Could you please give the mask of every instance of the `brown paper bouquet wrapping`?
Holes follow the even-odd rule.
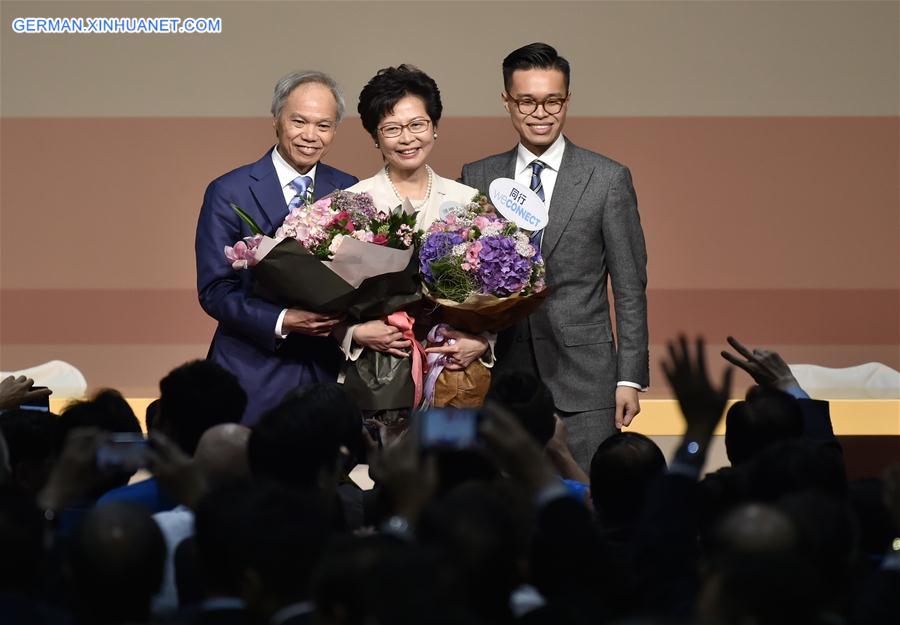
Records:
[[[511,327],[535,310],[544,300],[549,292],[547,288],[527,296],[518,295],[502,298],[490,295],[473,294],[461,303],[449,299],[437,298],[424,287],[426,305],[432,305],[431,317],[435,322],[444,323],[455,329],[474,334],[485,332],[497,333]],[[477,359],[464,370],[453,370],[443,369],[435,384],[432,406],[441,407],[456,407],[461,408],[478,407],[482,405],[491,383],[491,370]]]
[[[481,406],[490,386],[491,378],[490,370],[480,362],[476,360],[463,370],[444,370],[438,378],[435,386],[433,406],[440,407],[475,408]]]

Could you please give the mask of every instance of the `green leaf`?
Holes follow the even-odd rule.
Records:
[[[250,216],[234,203],[229,202],[229,206],[233,209],[242,220],[247,223],[253,235],[261,235],[265,233],[262,230]]]

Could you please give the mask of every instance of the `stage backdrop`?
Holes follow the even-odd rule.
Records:
[[[350,112],[326,161],[361,177],[370,176],[381,161],[354,113],[357,93],[378,68],[405,62],[418,65],[438,80],[445,107],[432,165],[443,176],[456,177],[463,163],[513,147],[515,138],[500,102],[500,60],[513,48],[537,40],[552,43],[573,63],[572,102],[566,133],[573,141],[631,166],[648,246],[652,396],[666,396],[658,364],[664,341],[679,331],[704,332],[715,350],[730,332],[747,342],[780,350],[790,362],[842,367],[875,360],[900,369],[898,163],[898,3],[894,2],[68,2],[2,2],[2,163],[0,167],[0,369],[11,370],[58,358],[80,367],[92,388],[112,386],[131,396],[153,396],[160,376],[187,359],[204,357],[214,326],[196,303],[193,233],[205,186],[218,175],[260,157],[274,141],[268,105],[276,78],[292,69],[317,68],[333,74],[344,86]],[[11,27],[16,17],[117,17],[221,17],[221,34],[16,34]]]

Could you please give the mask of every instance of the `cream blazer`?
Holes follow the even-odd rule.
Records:
[[[434,174],[430,196],[423,202],[412,202],[414,208],[418,211],[416,224],[417,228],[425,230],[439,218],[441,206],[447,203],[459,204],[463,205],[469,202],[479,193],[477,189]],[[367,192],[372,196],[375,207],[381,209],[394,209],[400,202],[383,167],[371,177],[360,181],[346,190],[355,193]],[[362,348],[352,343],[353,331],[357,325],[349,326],[343,336],[338,336],[342,351],[348,360],[356,360],[362,352]],[[489,348],[480,361],[488,367],[493,367],[496,334],[486,332],[481,334],[489,341]],[[343,382],[343,371],[337,382]]]
[[[416,224],[417,228],[425,230],[435,221],[439,218],[441,206],[447,203],[460,204],[464,205],[472,200],[478,193],[477,189],[434,174],[430,196],[424,202],[410,201],[418,212]],[[346,190],[355,193],[368,192],[372,197],[377,209],[392,209],[401,203],[393,189],[384,168],[382,168],[371,177],[360,181]]]

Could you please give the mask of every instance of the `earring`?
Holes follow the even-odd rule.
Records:
[[[380,147],[379,143],[377,142],[375,142],[374,147],[377,149],[381,148]]]
[[[433,138],[435,141],[438,137],[437,133],[435,131],[433,134]]]

